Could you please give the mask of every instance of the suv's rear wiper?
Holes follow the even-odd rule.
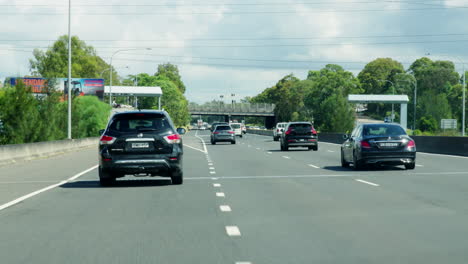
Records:
[[[159,129],[149,128],[140,128],[136,130],[140,131],[156,131]]]

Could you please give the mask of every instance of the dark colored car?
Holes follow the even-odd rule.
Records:
[[[213,131],[215,131],[213,130],[217,127],[215,126],[222,125],[229,125],[229,123],[225,122],[214,122],[211,126],[210,130]]]
[[[217,125],[214,129],[214,130],[211,134],[211,144],[215,145],[218,142],[231,142],[231,144],[236,144],[236,139],[235,132],[230,125]]]
[[[415,169],[416,149],[415,141],[409,137],[404,129],[399,125],[386,123],[384,124],[363,124],[356,127],[353,131],[351,135],[346,135],[343,137],[347,140],[341,145],[341,161],[342,167],[348,167],[352,162],[355,169],[359,169],[368,164],[373,164],[404,165],[406,169]]]
[[[181,128],[176,130],[167,112],[163,111],[130,111],[115,114],[110,120],[106,129],[100,133],[102,134],[99,144],[99,177],[101,185],[107,185],[111,184],[118,178],[123,177],[128,174],[138,176],[157,176],[170,177],[173,184],[183,184],[182,158],[183,154],[182,139],[180,135],[185,133],[185,129]]]
[[[286,151],[291,147],[306,147],[310,150],[318,151],[318,138],[317,133],[313,126],[310,122],[291,122],[286,125],[283,133],[280,138],[280,145],[282,151]]]

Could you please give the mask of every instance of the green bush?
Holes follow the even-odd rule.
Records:
[[[106,127],[111,109],[109,105],[105,103],[100,101],[97,97],[93,96],[82,96],[74,99],[72,105],[73,109],[72,122],[72,134],[73,138],[78,138],[95,137],[99,135],[99,130],[103,129]]]

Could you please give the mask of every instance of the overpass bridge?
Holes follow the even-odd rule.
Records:
[[[192,116],[224,116],[225,121],[228,123],[232,116],[245,117],[265,117],[265,127],[273,127],[276,120],[274,110],[276,105],[272,104],[261,103],[255,104],[244,103],[228,104],[214,104],[196,105],[193,104],[189,105],[189,111]]]

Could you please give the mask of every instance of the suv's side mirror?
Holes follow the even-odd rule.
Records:
[[[177,133],[181,135],[184,135],[186,132],[187,131],[183,128],[177,128]]]
[[[99,135],[103,135],[105,131],[105,129],[101,129],[100,131],[99,129]]]
[[[350,138],[348,134],[343,134],[343,139],[346,140]]]

